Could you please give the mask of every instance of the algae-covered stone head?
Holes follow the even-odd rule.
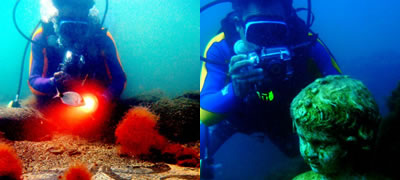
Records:
[[[300,152],[306,162],[314,172],[326,176],[334,176],[342,174],[363,173],[366,169],[368,165],[367,161],[371,159],[369,156],[372,151],[373,145],[376,138],[376,132],[380,118],[377,106],[371,94],[365,86],[359,81],[345,76],[335,75],[318,79],[309,85],[298,94],[292,102],[290,108],[293,121],[293,126],[299,137],[300,147]]]

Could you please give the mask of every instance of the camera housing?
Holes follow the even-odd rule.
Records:
[[[258,68],[258,67],[263,69],[266,79],[272,81],[281,81],[290,78],[293,73],[293,69],[290,63],[291,58],[291,54],[290,50],[286,47],[278,47],[268,48],[264,47],[258,52],[253,52],[248,55],[250,59],[254,59],[254,66]]]
[[[85,59],[83,55],[81,55],[74,53],[71,51],[67,50],[65,54],[63,62],[60,65],[59,70],[64,72],[74,77],[76,77],[80,76],[80,71],[83,67],[85,63]]]

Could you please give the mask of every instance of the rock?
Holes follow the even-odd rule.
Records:
[[[43,138],[43,137],[47,138],[48,130],[52,128],[52,124],[43,116],[43,114],[33,108],[28,107],[16,108],[10,108],[0,107],[0,131],[4,132],[4,136],[9,139],[14,140],[20,140],[24,139],[35,140],[39,140]]]
[[[57,146],[59,147],[51,147],[47,150],[51,153],[57,155],[63,154],[65,150],[66,149],[62,146]]]
[[[160,119],[157,123],[159,130],[160,134],[175,142],[182,143],[194,142],[200,139],[199,134],[199,124],[200,110],[199,112],[200,107],[199,92],[190,92],[188,93],[173,99],[168,99],[164,98],[158,101],[151,106],[151,109],[160,115]]]
[[[77,155],[81,154],[81,152],[76,150],[72,150],[68,152],[69,157],[70,156]]]

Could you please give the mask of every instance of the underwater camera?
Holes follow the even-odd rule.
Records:
[[[85,59],[83,55],[81,55],[74,53],[71,51],[67,50],[64,57],[63,61],[59,66],[59,70],[64,72],[74,77],[75,77],[79,76],[80,72],[80,71],[83,67],[85,63]]]
[[[289,49],[285,47],[266,48],[264,47],[258,52],[260,53],[254,52],[248,54],[249,58],[250,59],[254,60],[254,66],[258,68],[262,68],[264,72],[265,76],[269,80],[275,81],[280,80],[285,80],[289,78],[293,74],[293,70],[291,64],[290,65],[291,55]]]
[[[258,46],[257,50],[248,54],[249,58],[255,61],[255,67],[263,69],[265,74],[266,80],[275,81],[280,80],[284,80],[290,77],[293,72],[290,63],[291,58],[291,54],[289,48],[287,47],[289,38],[289,30],[288,26],[285,22],[281,20],[277,20],[270,17],[258,16],[253,16],[248,18],[244,24],[245,31],[244,34],[247,42],[254,44]]]

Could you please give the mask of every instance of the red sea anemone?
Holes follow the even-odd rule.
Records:
[[[22,165],[21,161],[12,147],[6,144],[0,143],[0,178],[4,178],[20,180],[22,175]]]
[[[115,134],[117,141],[120,145],[120,154],[125,154],[133,156],[140,155],[150,155],[150,149],[152,148],[158,150],[162,153],[163,159],[169,163],[175,163],[182,166],[199,167],[199,153],[195,149],[187,148],[179,144],[169,144],[165,138],[159,134],[156,128],[156,124],[159,117],[150,112],[147,108],[143,107],[135,107],[130,109],[118,126],[115,132]]]
[[[185,147],[179,144],[171,144],[164,148],[163,151],[163,155],[166,157],[170,157],[174,158],[172,161],[177,164],[181,166],[194,167],[198,167],[200,166],[199,161],[199,152],[193,149]],[[168,160],[171,161],[171,159]]]
[[[92,176],[92,175],[85,165],[81,164],[77,164],[72,166],[64,173],[64,179],[67,180],[90,180]]]
[[[130,109],[127,113],[123,118],[122,122],[119,123],[115,132],[116,142],[120,144],[120,153],[129,155],[133,156],[138,155],[146,155],[150,154],[150,148],[162,150],[167,144],[167,140],[162,136],[158,132],[155,128],[156,127],[156,123],[159,117],[149,111],[148,108],[142,107],[135,107]]]

